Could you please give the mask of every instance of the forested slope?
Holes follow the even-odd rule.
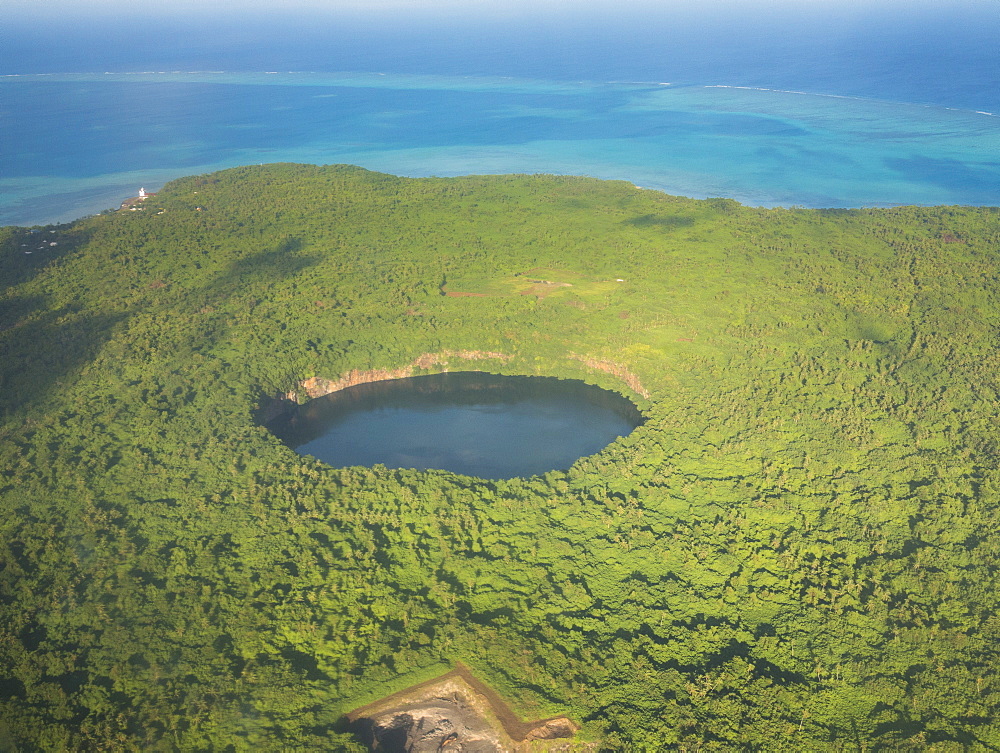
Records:
[[[464,661],[529,718],[566,713],[608,749],[988,749],[1000,747],[998,377],[1000,210],[958,207],[819,211],[747,208],[727,200],[694,201],[613,182],[546,176],[404,179],[343,166],[272,165],[177,180],[137,211],[98,216],[56,228],[0,230],[0,715],[0,737],[21,750],[343,749],[352,745],[337,724],[344,712]],[[332,469],[287,449],[255,420],[258,406],[313,376],[335,379],[352,370],[397,369],[412,365],[581,378],[631,395],[648,415],[644,426],[566,472],[504,482],[385,468]]]

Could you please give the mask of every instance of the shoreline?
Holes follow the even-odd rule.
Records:
[[[706,77],[703,82],[555,81],[477,76],[303,72],[143,71],[139,72],[0,74],[0,90],[11,100],[12,136],[0,151],[7,168],[0,180],[0,224],[26,227],[67,223],[114,208],[143,185],[154,191],[176,178],[265,163],[348,164],[403,177],[521,174],[581,175],[606,180],[622,180],[667,194],[696,199],[726,197],[755,208],[857,208],[907,206],[1000,206],[1000,166],[991,156],[1000,149],[1000,107],[991,95],[973,99],[968,106],[856,95],[824,90],[820,81],[803,80],[798,87],[751,85],[723,76]],[[183,97],[183,109],[173,119],[147,110],[140,94],[154,96],[160,91]],[[460,131],[472,138],[441,136],[445,107],[461,106]],[[213,105],[218,99],[241,114],[233,120]],[[57,126],[69,117],[77,128],[72,138]],[[417,109],[391,109],[400,95]],[[351,120],[336,120],[341,106],[354,113]],[[338,125],[331,131],[314,125],[327,119]],[[288,108],[288,121],[272,114]],[[124,96],[124,108],[109,111]],[[483,105],[486,94],[496,103]]]
[[[169,182],[194,175],[204,175],[236,167],[250,167],[260,164],[275,164],[250,162],[187,168],[153,179],[133,179],[128,182],[115,182],[102,186],[28,197],[10,205],[13,209],[6,209],[0,203],[0,227],[10,226],[27,228],[69,224],[110,211],[120,210],[123,201],[135,196],[137,185],[149,186],[152,192],[158,192]],[[856,203],[822,203],[783,201],[764,201],[741,195],[724,195],[720,193],[674,190],[653,185],[646,179],[641,186],[626,178],[583,174],[543,171],[539,173],[569,177],[588,177],[600,180],[629,182],[639,191],[655,191],[670,196],[699,200],[724,198],[735,201],[744,206],[763,209],[792,209],[801,208],[821,210],[844,209],[882,209],[911,206],[929,208],[939,206],[962,206],[985,207],[1000,206],[1000,197],[994,202],[946,202],[883,201]],[[395,172],[360,164],[356,161],[340,163],[295,162],[301,164],[320,166],[324,164],[354,164],[367,169],[400,177],[418,178],[433,177],[465,177],[473,175],[507,175],[528,174],[524,171],[463,173],[430,175],[430,173]],[[73,208],[51,209],[52,205],[68,201]]]

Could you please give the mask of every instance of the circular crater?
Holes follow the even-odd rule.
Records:
[[[548,377],[502,376],[480,372],[452,372],[361,384],[314,399],[268,423],[268,428],[291,448],[336,467],[384,465],[391,468],[438,469],[488,479],[504,479],[539,475],[554,470],[566,470],[581,457],[592,455],[640,425],[644,419],[636,406],[622,395],[579,381]]]

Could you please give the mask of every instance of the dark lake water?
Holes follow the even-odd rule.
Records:
[[[474,372],[455,372],[364,384],[313,400],[268,426],[278,437],[302,455],[311,455],[335,467],[384,465],[393,468],[440,469],[477,477],[499,479],[538,475],[553,470],[567,470],[577,459],[598,452],[620,436],[628,435],[643,419],[635,405],[620,395],[579,381],[542,377],[513,377]]]

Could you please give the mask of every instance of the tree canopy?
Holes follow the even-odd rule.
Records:
[[[465,662],[528,719],[565,714],[584,726],[579,737],[609,750],[714,749],[988,749],[1000,746],[1000,534],[1000,474],[996,422],[1000,393],[1000,212],[997,208],[759,209],[722,199],[698,201],[582,177],[518,176],[406,179],[346,166],[266,165],[177,180],[138,208],[46,228],[0,228],[0,746],[43,750],[352,749],[340,723],[344,712]],[[501,481],[379,467],[335,469],[289,450],[261,424],[259,406],[310,378],[405,368],[417,374],[449,368],[580,378],[633,397],[647,418],[639,429],[565,472]]]

